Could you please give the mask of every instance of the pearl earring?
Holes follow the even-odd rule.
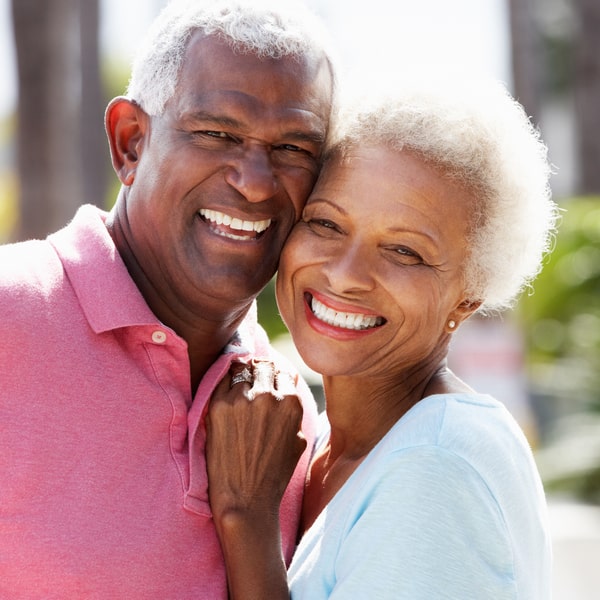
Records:
[[[456,322],[453,320],[449,320],[447,324],[449,329],[453,330],[456,326]]]

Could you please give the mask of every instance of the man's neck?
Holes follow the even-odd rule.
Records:
[[[116,207],[107,220],[106,225],[109,232],[129,273],[150,309],[159,321],[177,333],[188,345],[192,394],[194,394],[203,376],[221,353],[236,331],[251,307],[254,298],[247,298],[232,306],[210,297],[198,298],[193,304],[187,305],[174,293],[169,296],[164,294],[146,274],[131,248]],[[168,295],[169,286],[163,286]]]

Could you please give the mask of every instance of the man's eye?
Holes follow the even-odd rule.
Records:
[[[276,146],[275,145],[275,150],[278,150],[291,153],[298,153],[305,154],[310,156],[314,155],[312,151],[304,147],[299,146],[294,144],[281,144]]]
[[[220,140],[236,142],[236,138],[227,132],[214,130],[197,130],[192,134],[198,141],[210,139],[211,140]]]
[[[202,131],[198,132],[198,133],[206,135],[210,137],[213,137],[225,139],[232,137],[230,135],[224,132],[220,131],[212,131],[208,130],[210,131]]]

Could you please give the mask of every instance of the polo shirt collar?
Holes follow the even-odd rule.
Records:
[[[48,237],[58,255],[92,329],[97,333],[125,327],[150,325],[154,326],[161,325],[148,306],[131,277],[105,225],[108,213],[92,205],[84,205],[79,208],[72,221],[64,228]],[[254,353],[257,324],[257,309],[254,301],[244,320],[224,350],[225,354],[245,355]]]
[[[80,207],[72,221],[64,228],[48,237],[49,242],[53,245],[57,253],[91,327],[97,333],[123,327],[158,324],[157,318],[151,311],[131,277],[105,225],[108,213],[92,205],[85,205]]]

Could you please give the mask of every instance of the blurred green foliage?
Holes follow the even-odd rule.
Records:
[[[17,194],[17,181],[14,172],[8,167],[4,168],[0,168],[0,243],[5,243],[9,241],[18,217]],[[11,141],[14,137],[16,124],[16,120],[12,115],[10,117],[0,120],[0,152],[6,155],[6,159],[1,162],[9,163],[8,156],[12,150]]]
[[[119,95],[124,95],[126,90],[130,73],[130,65],[125,61],[121,60],[117,57],[104,57],[101,64],[101,74],[103,87],[107,100]]]
[[[552,426],[544,448],[536,456],[547,491],[567,492],[587,502],[600,503],[600,398],[600,197],[581,197],[563,202],[565,211],[559,226],[556,245],[543,270],[534,283],[535,293],[523,296],[519,305],[519,314],[524,328],[532,388],[541,399],[540,407],[552,406]]]
[[[261,293],[257,299],[258,307],[258,320],[267,333],[267,334],[272,341],[278,336],[287,333],[287,329],[280,316],[276,302],[275,291],[275,278],[273,278]]]
[[[9,242],[18,218],[17,194],[16,189],[17,184],[16,179],[13,173],[9,171],[0,172],[0,243],[5,243]]]
[[[590,407],[600,410],[600,197],[587,197],[568,200],[563,205],[565,210],[559,227],[555,248],[534,284],[535,293],[523,296],[518,310],[525,326],[529,362],[533,365],[567,365],[573,385],[570,389],[577,389]]]

